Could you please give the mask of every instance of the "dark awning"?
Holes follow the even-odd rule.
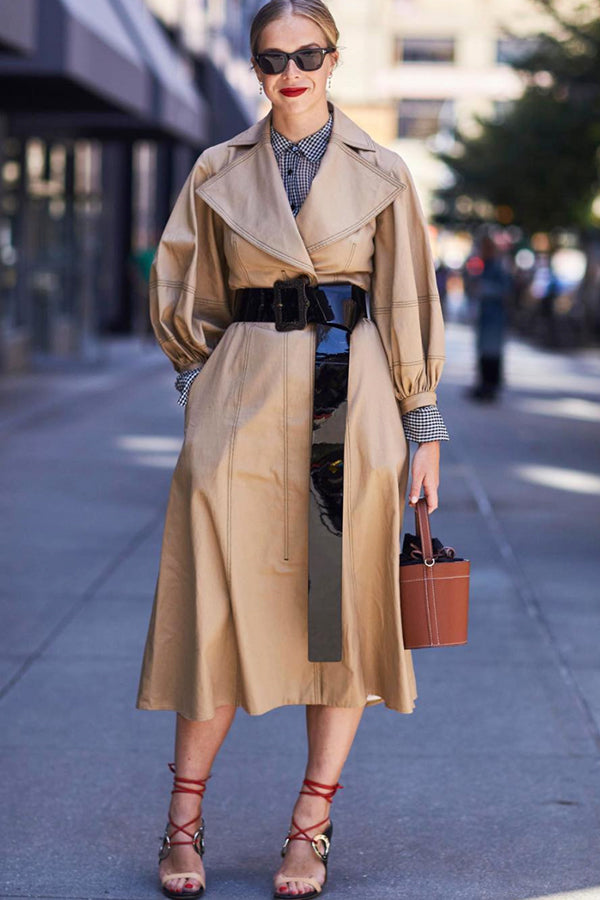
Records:
[[[206,108],[181,60],[141,0],[44,0],[38,6],[37,45],[31,57],[19,59],[0,55],[0,108],[9,111],[16,123],[38,113],[47,127],[53,113],[57,113],[63,133],[84,134],[119,134],[124,132],[140,136],[170,136],[200,147],[204,141]]]
[[[37,15],[37,0],[2,0],[0,11],[0,52],[27,54],[33,52],[35,45],[35,38]]]
[[[168,131],[187,137],[194,136],[199,144],[206,143],[209,112],[206,102],[199,93],[193,81],[193,75],[182,56],[177,53],[146,6],[138,0],[113,0],[116,9],[120,13],[131,39],[152,76],[153,82],[153,111],[155,116]]]

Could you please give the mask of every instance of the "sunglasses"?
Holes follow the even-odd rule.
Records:
[[[256,60],[263,73],[269,75],[282,73],[287,66],[289,60],[292,59],[298,68],[304,71],[314,71],[320,69],[327,54],[336,51],[335,46],[325,48],[314,48],[298,50],[292,53],[287,53],[282,51],[261,53],[256,55]]]

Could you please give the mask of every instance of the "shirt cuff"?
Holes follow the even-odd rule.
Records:
[[[179,373],[174,383],[176,388],[180,393],[177,403],[182,406],[187,405],[188,395],[192,384],[197,375],[201,373],[202,367],[197,368],[185,371]]]
[[[402,415],[402,419],[405,433],[407,439],[420,443],[435,441],[449,441],[449,436],[445,424],[437,406],[433,405],[426,405],[412,410]]]

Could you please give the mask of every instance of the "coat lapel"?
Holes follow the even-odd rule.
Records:
[[[231,228],[252,244],[310,274],[314,274],[314,268],[293,216],[270,140],[269,115],[229,143],[244,148],[243,152],[196,190],[199,194],[225,221]]]
[[[308,194],[296,218],[296,223],[309,253],[336,241],[355,231],[385,208],[406,186],[395,177],[385,172],[374,164],[375,152],[360,156],[356,149],[373,151],[377,148],[369,136],[335,107],[333,127],[329,143]]]
[[[224,220],[231,228],[255,246],[311,275],[316,276],[310,253],[355,231],[385,208],[407,186],[393,176],[373,164],[377,144],[336,106],[328,103],[333,112],[333,128],[327,148],[307,196],[296,218],[293,216],[270,140],[270,112],[257,123],[231,140],[227,145],[242,148],[242,153],[199,187],[196,191]],[[368,158],[371,154],[359,155],[356,150],[373,151],[373,161]]]

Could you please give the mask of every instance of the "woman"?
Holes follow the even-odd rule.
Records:
[[[205,883],[201,801],[211,767],[239,705],[254,716],[281,705],[305,703],[309,751],[306,771],[275,880],[275,897],[315,897],[324,885],[331,827],[328,811],[365,705],[379,702],[410,714],[417,694],[410,652],[403,648],[399,604],[398,551],[408,467],[407,434],[421,436],[412,467],[411,503],[424,488],[430,511],[437,507],[439,440],[447,437],[436,407],[435,389],[443,361],[443,327],[426,227],[408,170],[397,155],[378,145],[326,98],[326,84],[338,60],[337,27],[321,0],[273,0],[258,11],[251,29],[252,65],[272,108],[267,116],[246,131],[202,153],[178,199],[157,250],[151,287],[151,318],[158,339],[179,374],[176,383],[186,404],[183,446],[173,476],[165,524],[160,568],[136,705],[142,709],[176,709],[175,781],[159,872],[167,896],[199,897]]]

